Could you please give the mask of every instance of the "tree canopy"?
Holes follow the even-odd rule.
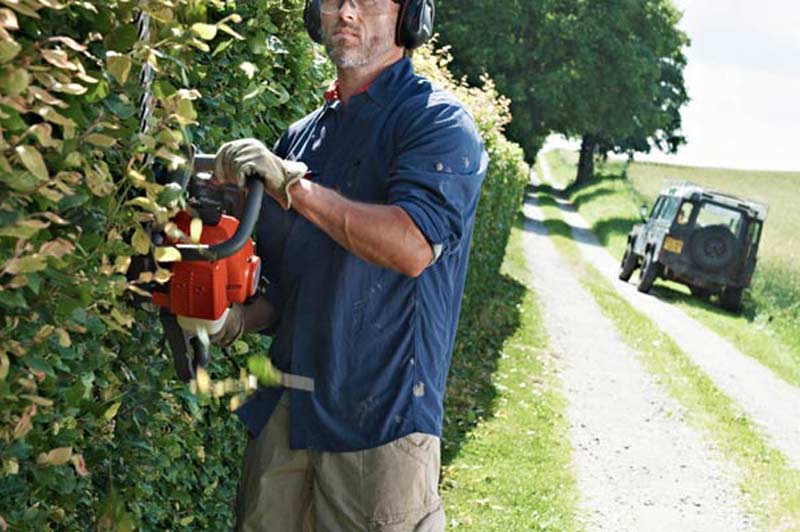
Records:
[[[510,136],[525,147],[529,159],[533,158],[547,135],[553,132],[583,139],[581,178],[591,175],[591,156],[597,148],[608,151],[649,151],[652,145],[665,151],[675,151],[684,141],[680,134],[680,109],[688,100],[683,77],[686,60],[684,52],[689,40],[677,26],[681,16],[670,0],[551,0],[511,1],[500,4],[483,0],[456,1],[444,0],[440,8],[438,21],[443,43],[452,45],[456,59],[453,69],[474,82],[483,72],[492,75],[500,91],[511,97],[513,120],[509,128]]]

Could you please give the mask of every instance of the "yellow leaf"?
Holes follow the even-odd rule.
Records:
[[[92,144],[100,147],[107,148],[112,146],[117,143],[117,139],[103,134],[94,133],[86,136],[86,141]]]
[[[116,402],[104,412],[103,417],[108,421],[112,420],[116,416],[121,405],[121,402]]]
[[[10,367],[10,361],[5,351],[0,349],[0,380],[5,380],[8,374]]]
[[[23,164],[28,171],[40,180],[44,181],[49,179],[49,173],[47,167],[41,154],[35,147],[24,145],[20,146],[17,146],[15,150],[19,156]]]
[[[170,280],[172,276],[172,272],[170,270],[158,268],[154,275],[154,279],[157,283],[161,284],[165,284]]]
[[[204,40],[213,40],[217,33],[217,27],[214,25],[202,23],[194,23],[191,28],[192,33],[198,37]]]
[[[118,309],[115,308],[111,310],[110,315],[118,324],[124,327],[129,328],[133,325],[134,319],[132,315],[122,312]]]
[[[125,274],[128,270],[131,263],[131,256],[119,256],[115,258],[114,269],[115,273]]]
[[[125,205],[131,206],[138,207],[144,210],[154,213],[159,210],[158,204],[153,200],[147,197],[140,196],[128,201]]]
[[[75,128],[76,124],[73,120],[62,115],[57,112],[49,106],[41,106],[33,111],[38,114],[47,121],[61,126]]]
[[[19,29],[18,22],[17,18],[15,14],[12,10],[3,7],[0,11],[0,26],[6,29],[13,30]]]
[[[239,65],[239,68],[244,71],[248,78],[248,79],[252,79],[257,69],[254,64],[248,61],[245,61]]]
[[[74,244],[62,238],[58,238],[54,240],[47,242],[40,247],[39,254],[48,257],[62,258],[62,257],[73,252],[75,248]]]
[[[163,246],[161,247],[157,247],[154,252],[154,257],[157,262],[177,262],[182,260],[182,256],[180,252],[177,248],[169,246]]]
[[[77,42],[73,39],[69,37],[63,36],[58,36],[47,39],[50,41],[55,42],[59,42],[65,45],[74,51],[79,52],[87,51],[87,47]]]
[[[0,63],[6,63],[10,61],[18,55],[22,48],[18,43],[12,40],[0,40]]]
[[[76,83],[56,83],[51,87],[53,91],[74,95],[81,95],[87,92],[88,89],[84,86]]]
[[[72,456],[71,461],[75,469],[77,474],[81,477],[85,477],[89,475],[89,472],[82,454],[77,454]]]
[[[187,99],[182,98],[179,99],[176,107],[176,111],[178,115],[188,121],[192,121],[196,119],[197,115],[195,110],[191,101]]]
[[[28,407],[24,410],[23,414],[15,426],[13,435],[15,439],[20,439],[25,437],[29,433],[32,428],[32,417],[36,415],[37,409],[36,405],[34,404]]]
[[[145,271],[139,274],[137,281],[138,283],[142,283],[144,284],[149,283],[153,281],[154,276],[153,272]]]
[[[13,96],[18,96],[24,92],[29,86],[31,81],[31,77],[28,71],[22,67],[18,69],[11,67],[6,70],[0,77],[0,88],[6,95]]]
[[[149,237],[145,231],[139,226],[134,233],[132,240],[132,246],[135,252],[140,255],[145,255],[149,253],[150,249],[151,242]]]
[[[43,49],[41,52],[43,58],[49,63],[59,68],[70,70],[78,70],[78,66],[70,61],[67,53],[62,50]]]
[[[109,71],[117,82],[121,85],[124,85],[129,75],[132,65],[132,61],[130,56],[111,51],[106,53],[106,64]]]
[[[12,259],[6,263],[3,272],[13,275],[37,272],[44,270],[47,266],[46,257],[36,253],[34,254]]]
[[[63,465],[69,462],[72,456],[72,447],[62,447],[51,450],[47,453],[41,453],[37,458],[37,464],[44,466],[58,466]]]
[[[67,331],[62,328],[58,328],[54,331],[58,337],[58,341],[60,346],[64,348],[68,348],[72,345],[70,336]]]
[[[238,40],[244,40],[245,38],[240,34],[235,31],[227,25],[221,22],[218,26],[219,29]]]
[[[190,223],[190,239],[192,243],[196,244],[200,243],[202,235],[203,229],[203,224],[201,218],[193,218]]]
[[[54,402],[52,400],[44,398],[39,396],[23,394],[19,398],[27,400],[37,405],[47,407],[53,406]]]
[[[114,185],[110,175],[110,171],[105,163],[101,161],[98,164],[90,168],[86,167],[85,171],[86,183],[92,193],[99,197],[106,197],[114,191]]]
[[[198,368],[196,376],[196,383],[197,389],[199,393],[204,395],[208,395],[211,387],[211,381],[209,376],[207,372],[204,368]]]

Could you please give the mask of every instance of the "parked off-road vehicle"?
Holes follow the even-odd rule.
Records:
[[[767,212],[765,205],[718,192],[687,182],[667,182],[648,216],[644,205],[642,215],[644,223],[638,224],[630,232],[626,249],[621,262],[619,278],[627,282],[635,270],[640,267],[638,291],[648,293],[657,277],[686,284],[695,296],[706,299],[716,294],[722,307],[732,311],[740,310],[743,291],[750,284],[755,267],[760,236]]]

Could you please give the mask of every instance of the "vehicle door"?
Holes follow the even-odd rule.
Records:
[[[649,231],[650,241],[653,251],[654,257],[658,257],[665,238],[668,233],[679,210],[681,199],[676,197],[667,196],[661,208],[657,214],[653,219]]]
[[[659,214],[666,203],[667,197],[665,196],[659,196],[656,201],[646,221],[642,224],[642,228],[634,243],[634,252],[640,256],[644,256],[644,252],[652,238],[653,234],[653,229]]]

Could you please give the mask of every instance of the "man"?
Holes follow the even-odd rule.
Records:
[[[238,411],[250,433],[237,500],[237,530],[443,531],[444,514],[438,492],[443,395],[461,301],[476,207],[488,160],[473,120],[454,97],[415,75],[406,51],[431,32],[433,0],[319,0],[306,4],[310,35],[318,34],[339,74],[322,107],[290,127],[272,152],[255,139],[233,141],[220,148],[215,161],[217,178],[239,181],[253,173],[265,182],[267,192],[256,237],[269,285],[264,296],[249,305],[235,308],[216,343],[229,343],[243,332],[265,330],[274,336],[269,356],[280,370],[314,379],[315,391],[262,389]],[[429,24],[420,40],[413,26],[426,16]]]

